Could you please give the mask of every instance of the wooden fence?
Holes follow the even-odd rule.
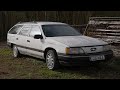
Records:
[[[56,21],[60,22],[67,23],[74,26],[74,27],[79,28],[84,27],[84,23],[85,24],[87,24],[89,19],[89,17],[96,16],[116,16],[120,17],[120,11],[0,11],[0,41],[2,40],[6,40],[7,35],[7,31],[15,24],[20,21]],[[81,29],[84,29],[80,31],[82,31],[85,29],[83,28]],[[82,25],[83,25],[83,26],[79,26],[80,25]],[[78,25],[78,26],[77,26],[74,25]]]

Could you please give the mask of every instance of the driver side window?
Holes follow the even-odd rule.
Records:
[[[34,25],[33,27],[32,25],[32,28],[30,32],[30,36],[29,34],[30,37],[35,37],[33,36],[37,34],[41,35],[40,27],[38,25]]]

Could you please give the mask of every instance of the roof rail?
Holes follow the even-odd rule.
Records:
[[[21,21],[16,24],[27,23],[36,23],[38,22],[34,21],[22,22]]]
[[[21,21],[17,23],[17,24],[21,23]]]
[[[32,21],[33,23],[37,23],[37,21]]]

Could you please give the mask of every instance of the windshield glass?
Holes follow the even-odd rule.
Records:
[[[73,28],[68,25],[42,25],[42,28],[44,33],[46,37],[51,37],[64,36],[76,36],[81,35],[77,30]]]

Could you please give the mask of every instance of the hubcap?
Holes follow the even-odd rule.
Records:
[[[46,57],[47,65],[49,69],[53,69],[54,65],[54,56],[50,53],[48,53]]]

